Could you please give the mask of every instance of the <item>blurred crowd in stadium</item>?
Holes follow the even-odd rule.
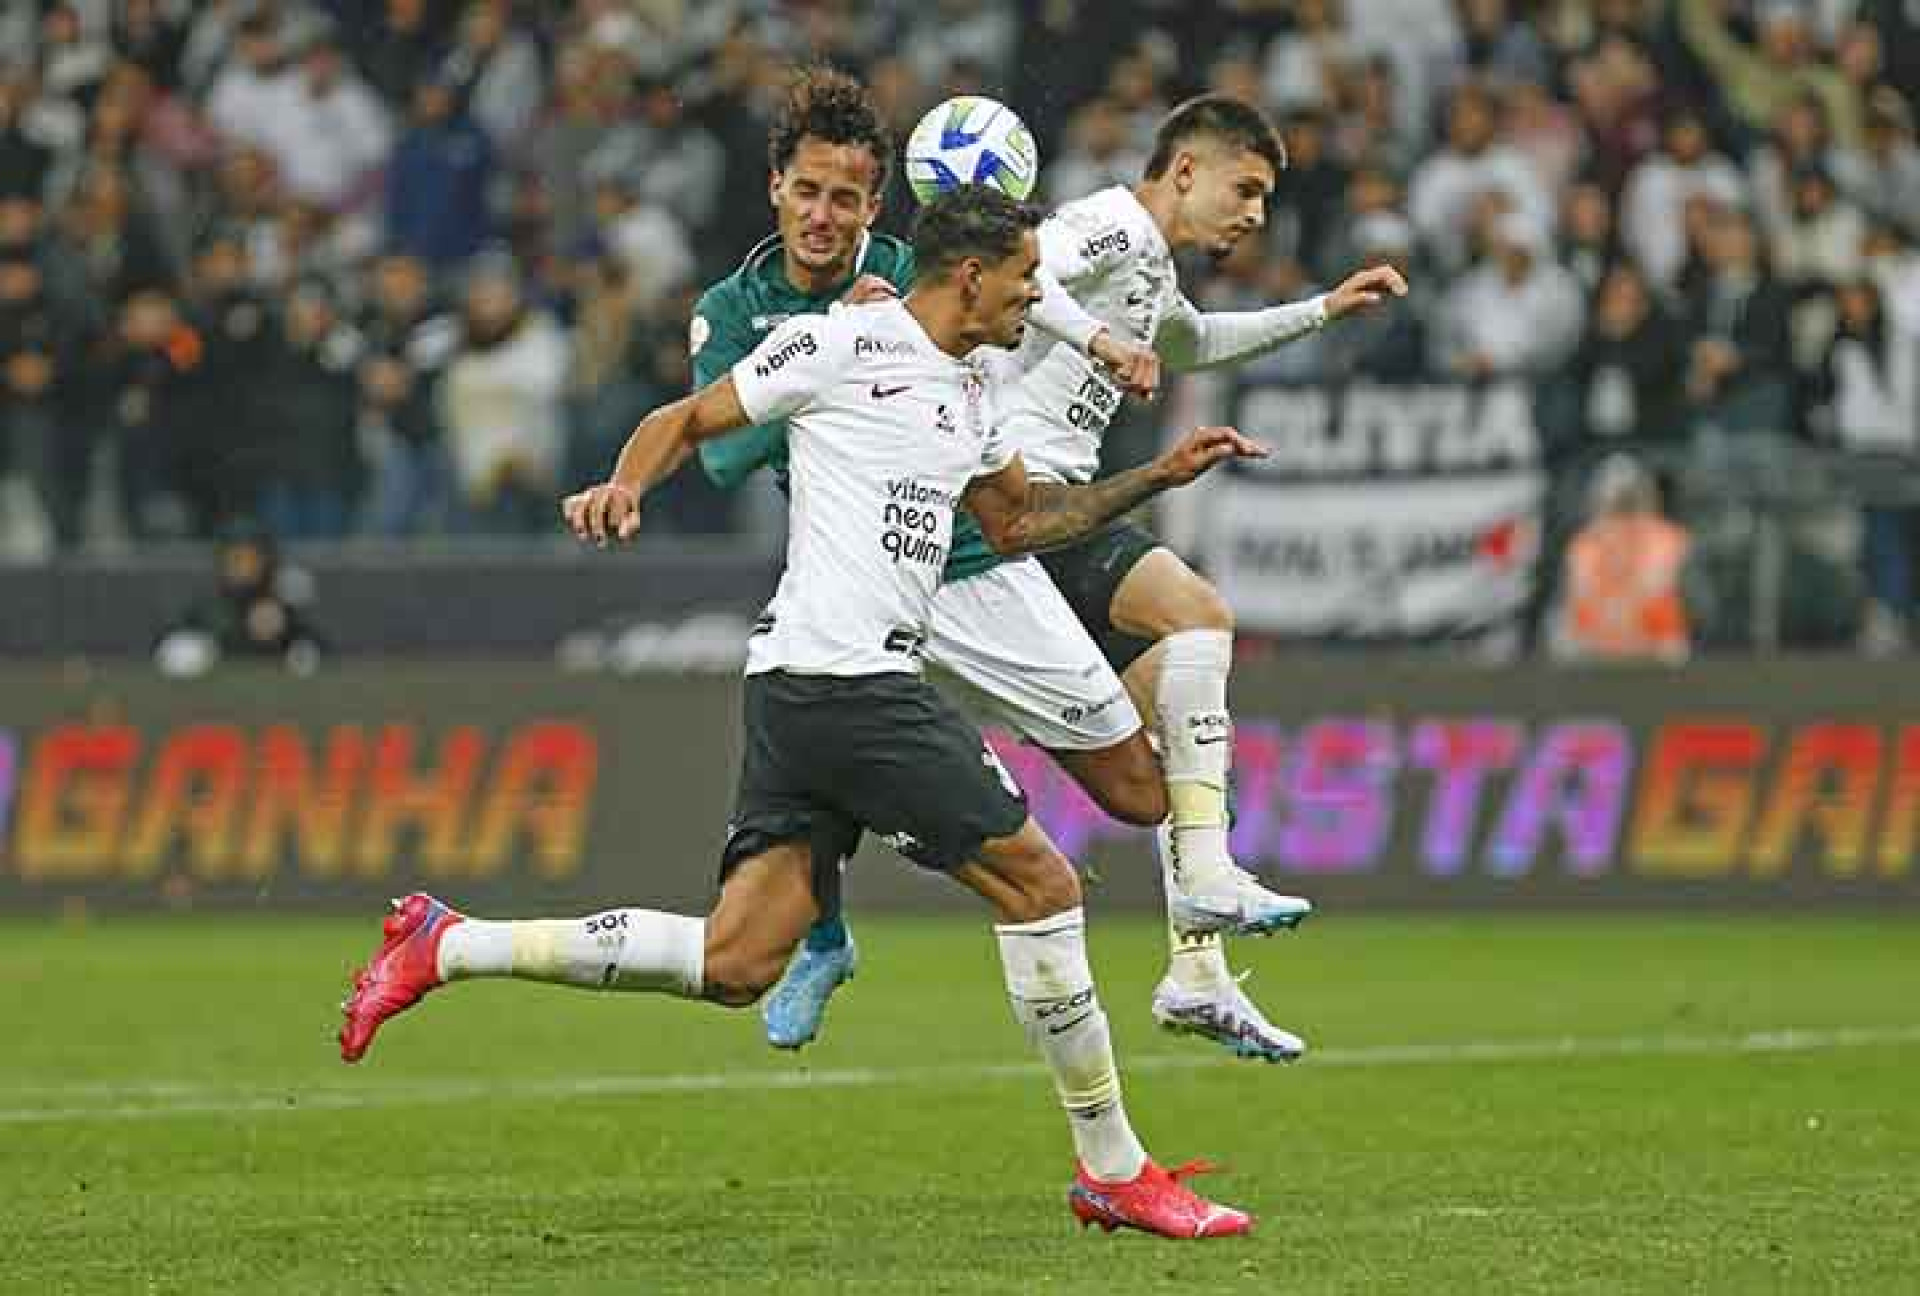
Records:
[[[6,387],[0,541],[38,529],[51,544],[217,534],[252,516],[283,539],[550,531],[558,487],[599,475],[638,414],[687,386],[686,326],[692,296],[768,231],[764,129],[796,60],[816,55],[862,73],[900,133],[944,94],[985,90],[1017,106],[1041,139],[1044,196],[1057,201],[1137,176],[1152,129],[1168,105],[1209,86],[1263,103],[1282,124],[1291,158],[1267,236],[1188,286],[1215,309],[1304,297],[1363,261],[1393,259],[1416,284],[1403,307],[1277,351],[1258,371],[1268,381],[1525,379],[1556,462],[1582,465],[1623,446],[1667,466],[1709,444],[1724,461],[1744,440],[1859,452],[1882,483],[1910,476],[1920,430],[1920,276],[1911,250],[1920,234],[1920,4],[1912,0],[747,0],[208,0],[10,0],[0,8],[0,335]],[[1890,489],[1856,511],[1860,576],[1896,623],[1913,609],[1913,503]],[[654,528],[709,534],[751,526],[738,504],[688,471],[649,517]],[[886,221],[903,226],[912,201],[896,190]],[[1594,489],[1641,498],[1619,471]]]

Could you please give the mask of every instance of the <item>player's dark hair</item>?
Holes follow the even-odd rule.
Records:
[[[1197,138],[1211,138],[1234,149],[1255,153],[1267,160],[1277,175],[1287,168],[1287,156],[1281,137],[1270,119],[1259,109],[1240,100],[1222,94],[1205,94],[1189,100],[1175,108],[1157,129],[1153,152],[1144,170],[1146,180],[1163,178],[1183,145]]]
[[[1046,214],[1038,206],[1016,200],[988,185],[966,183],[938,195],[919,209],[914,221],[911,238],[918,276],[934,278],[971,256],[988,263],[999,263],[1019,251],[1023,233],[1038,227]]]
[[[859,146],[869,150],[876,163],[874,190],[877,194],[886,184],[894,151],[893,139],[865,87],[857,80],[827,65],[810,65],[799,70],[770,129],[768,152],[770,168],[779,173],[791,164],[804,138],[814,138],[830,144]]]

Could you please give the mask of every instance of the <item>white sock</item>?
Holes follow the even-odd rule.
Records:
[[[1232,973],[1225,958],[1222,937],[1217,933],[1193,934],[1180,932],[1169,915],[1168,929],[1170,952],[1168,976],[1180,988],[1191,991],[1215,990],[1232,983]],[[1162,868],[1165,894],[1170,908],[1175,888],[1170,824],[1163,824],[1155,831],[1155,841]]]
[[[442,937],[438,953],[438,971],[443,981],[475,977],[504,976],[598,989],[662,992],[688,998],[700,998],[703,985],[705,920],[643,909],[615,909],[580,918],[551,920],[497,921],[466,919],[450,927]]]
[[[1067,1113],[1077,1155],[1092,1176],[1108,1183],[1133,1179],[1145,1166],[1146,1153],[1127,1121],[1106,1016],[1098,1000],[1085,950],[1083,913],[1079,907],[1036,922],[995,926],[1014,1014],[1053,1072],[1056,1091]]]
[[[1219,630],[1193,630],[1174,633],[1162,640],[1163,660],[1156,689],[1165,773],[1171,810],[1175,867],[1187,881],[1196,881],[1231,862],[1227,844],[1226,784],[1231,755],[1232,724],[1226,708],[1226,689],[1232,651],[1232,633]]]

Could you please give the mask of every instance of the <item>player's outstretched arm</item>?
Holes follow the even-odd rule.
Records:
[[[1004,469],[972,481],[962,501],[976,517],[989,544],[1004,556],[1072,545],[1122,514],[1167,489],[1185,485],[1227,459],[1266,457],[1266,448],[1228,427],[1204,427],[1195,429],[1149,464],[1083,486],[1032,480],[1017,455]]]
[[[562,503],[562,516],[577,538],[599,544],[632,538],[639,531],[641,498],[682,464],[698,444],[750,424],[750,420],[740,402],[732,377],[724,377],[691,395],[652,411],[638,424],[619,455],[614,471],[606,482],[569,495]]]
[[[1337,320],[1349,314],[1372,308],[1408,293],[1408,284],[1398,269],[1390,265],[1378,265],[1364,268],[1348,276],[1327,297],[1327,312],[1329,320]]]
[[[1392,266],[1374,266],[1356,272],[1327,294],[1258,311],[1202,313],[1182,296],[1163,321],[1155,342],[1167,369],[1178,372],[1204,370],[1246,361],[1311,332],[1343,316],[1380,305],[1409,291],[1404,278]]]

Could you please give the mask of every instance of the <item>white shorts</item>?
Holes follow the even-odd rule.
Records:
[[[924,658],[935,670],[937,683],[957,683],[962,700],[989,722],[999,722],[1040,747],[1063,750],[1096,750],[1120,743],[1141,727],[1141,719],[1117,675],[1038,561],[1025,557],[941,586],[934,597]]]

